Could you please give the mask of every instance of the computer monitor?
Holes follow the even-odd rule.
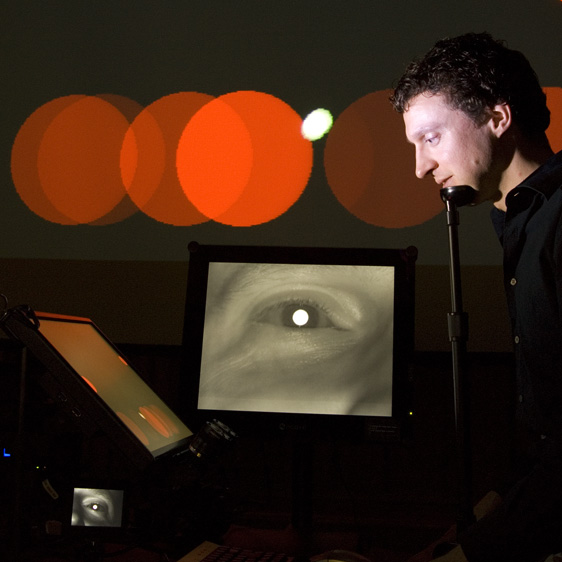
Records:
[[[194,242],[189,245],[189,266],[184,329],[185,370],[183,394],[188,417],[218,417],[239,433],[275,427],[287,429],[342,424],[343,419],[362,425],[371,433],[395,437],[409,416],[409,392],[408,373],[414,338],[414,298],[416,249],[362,249],[205,245]]]
[[[91,319],[39,312],[25,306],[8,309],[0,319],[0,325],[6,333],[26,346],[46,368],[40,376],[41,384],[58,404],[79,424],[89,431],[102,431],[133,464],[143,469],[155,461],[166,458],[180,458],[187,453],[192,432],[172,410],[154,392]]]

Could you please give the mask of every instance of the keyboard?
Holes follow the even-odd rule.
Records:
[[[180,559],[178,562],[293,562],[295,557],[280,553],[264,551],[256,551],[230,546],[219,545],[209,541],[205,541]]]

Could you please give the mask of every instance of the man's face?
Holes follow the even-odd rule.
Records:
[[[475,203],[498,199],[499,171],[494,169],[493,147],[496,139],[491,126],[491,119],[480,125],[476,123],[462,111],[451,108],[443,95],[420,94],[412,99],[403,115],[408,141],[414,144],[416,152],[416,174],[420,179],[431,173],[440,187],[449,187],[459,185],[469,185],[478,191]]]

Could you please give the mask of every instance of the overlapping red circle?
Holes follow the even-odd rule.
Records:
[[[301,135],[302,117],[279,98],[257,91],[239,91],[216,97],[198,92],[180,92],[163,97],[144,108],[129,98],[116,95],[69,95],[50,101],[33,112],[21,127],[12,146],[12,179],[19,196],[32,212],[50,222],[66,225],[86,224],[101,225],[122,221],[139,210],[156,221],[176,226],[191,226],[210,220],[239,228],[266,223],[286,212],[299,198],[308,183],[313,163],[312,143]],[[400,228],[422,224],[443,210],[437,186],[430,178],[420,181],[414,177],[414,150],[406,143],[401,116],[395,113],[388,102],[389,90],[383,90],[361,97],[338,116],[327,138],[323,157],[327,182],[341,205],[365,223],[387,228]],[[547,134],[554,151],[562,150],[562,87],[545,88],[552,119]]]
[[[189,226],[211,220],[234,226],[251,226],[273,220],[293,205],[305,189],[312,167],[312,144],[300,134],[301,118],[289,105],[271,95],[252,91],[241,91],[215,98],[205,94],[186,92],[165,96],[144,109],[134,102],[115,96],[67,96],[53,100],[37,109],[20,128],[12,148],[12,176],[17,192],[31,211],[49,221],[67,225],[117,222],[139,210],[158,221],[177,226]]]
[[[347,108],[337,119],[327,140],[324,155],[324,163],[327,180],[339,202],[356,217],[367,223],[388,228],[400,228],[420,224],[435,216],[444,208],[438,193],[438,187],[431,178],[414,179],[414,152],[405,137],[402,117],[392,109],[389,100],[390,90],[375,92],[362,97]]]

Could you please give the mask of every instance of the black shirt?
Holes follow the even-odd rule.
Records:
[[[520,420],[538,433],[554,437],[562,435],[562,208],[562,151],[552,157],[542,166],[507,195],[506,201],[507,213],[493,208],[492,219],[504,250],[504,279],[515,350],[518,411]]]
[[[469,562],[496,562],[503,559],[512,562],[533,562],[562,550],[562,250],[562,152],[555,155],[507,195],[506,202],[507,212],[492,209],[492,219],[504,250],[504,277],[510,318],[512,325],[516,364],[517,396],[517,411],[519,422],[537,436],[536,454],[527,471],[506,494],[501,507],[475,524],[458,539]]]

